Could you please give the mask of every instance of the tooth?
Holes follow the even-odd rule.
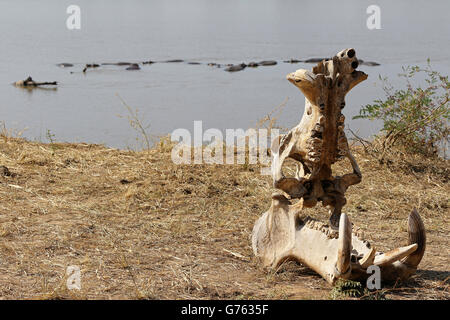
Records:
[[[315,145],[320,145],[324,142],[319,138],[313,138],[309,140],[309,143]]]
[[[366,269],[367,268],[371,265],[373,265],[374,260],[376,252],[375,248],[371,248],[363,257],[363,258],[359,260],[359,264],[360,264],[362,268]]]
[[[318,118],[319,124],[322,125],[325,123],[325,117],[322,116]]]
[[[342,212],[340,219],[339,226],[338,249],[337,259],[336,266],[337,271],[342,275],[348,273],[350,266],[350,258],[352,246],[351,239],[351,235],[352,231],[351,224],[346,214]]]
[[[420,262],[424,254],[425,249],[426,245],[426,241],[425,228],[421,218],[416,209],[413,209],[409,216],[408,221],[408,229],[409,239],[408,244],[414,244],[414,243],[418,244],[418,249],[412,254],[405,258],[402,262],[407,266],[415,268]]]
[[[405,257],[414,252],[418,248],[418,244],[413,244],[408,246],[397,248],[386,253],[376,256],[374,260],[374,265],[381,266],[390,264]]]

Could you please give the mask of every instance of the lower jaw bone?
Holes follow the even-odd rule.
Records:
[[[286,260],[295,260],[307,266],[319,274],[330,284],[341,278],[361,281],[367,279],[366,269],[372,264],[380,266],[382,281],[389,281],[404,280],[413,274],[423,255],[425,244],[425,231],[420,217],[415,210],[410,214],[408,229],[410,241],[418,241],[410,244],[406,247],[396,249],[384,254],[378,253],[367,246],[367,242],[360,239],[351,231],[351,223],[346,214],[341,215],[338,238],[328,236],[333,231],[327,232],[327,226],[321,223],[306,223],[298,217],[303,208],[301,200],[293,206],[284,196],[278,195],[273,199],[271,208],[260,217],[255,224],[252,235],[252,242],[254,254],[259,258],[265,267],[275,269]],[[351,261],[351,255],[362,257],[359,261]]]

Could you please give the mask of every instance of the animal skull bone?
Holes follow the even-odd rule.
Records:
[[[345,96],[354,86],[368,78],[366,74],[356,70],[358,63],[354,49],[346,49],[338,53],[330,60],[320,62],[310,71],[302,69],[288,75],[287,79],[302,91],[305,96],[305,110],[300,123],[286,134],[278,137],[272,142],[272,174],[274,187],[283,191],[290,199],[283,194],[273,194],[271,208],[256,221],[252,234],[252,244],[254,253],[262,262],[265,267],[275,268],[288,259],[294,259],[310,267],[332,284],[339,278],[358,280],[362,280],[368,277],[366,270],[371,264],[381,267],[383,281],[393,281],[397,279],[405,279],[414,273],[424,254],[426,240],[424,227],[419,215],[414,209],[408,219],[409,245],[384,253],[378,252],[359,236],[352,232],[352,227],[346,214],[341,214],[341,209],[346,204],[345,193],[349,186],[358,184],[362,178],[358,164],[350,152],[344,130],[344,117],[341,112],[345,104]],[[329,225],[301,216],[302,210],[316,205],[320,201],[325,206],[329,206],[332,213]],[[353,171],[341,176],[333,176],[330,165],[347,157],[350,161]],[[284,162],[289,157],[299,162],[301,166],[295,177],[285,177],[282,168]],[[294,205],[291,199],[300,199]]]
[[[332,213],[330,218],[332,226],[337,227],[341,210],[346,202],[344,194],[348,186],[361,182],[361,174],[358,166],[349,149],[344,129],[345,116],[340,112],[345,105],[345,96],[354,86],[368,78],[364,72],[355,70],[359,64],[354,49],[347,49],[340,52],[330,60],[320,62],[311,71],[300,69],[293,73],[287,75],[287,79],[302,91],[305,96],[305,110],[300,123],[286,134],[275,139],[271,147],[273,156],[272,169],[274,187],[284,191],[292,198],[304,198],[306,207],[314,207],[318,201],[322,201],[324,206],[330,206]],[[286,158],[291,158],[300,162],[302,166],[302,175],[295,178],[286,178],[281,169]],[[349,158],[354,171],[341,177],[337,180],[332,175],[331,165],[345,157]]]

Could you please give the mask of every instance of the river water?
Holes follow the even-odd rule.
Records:
[[[59,141],[100,143],[119,148],[135,148],[138,134],[129,124],[127,108],[122,103],[121,98],[135,111],[151,135],[165,135],[178,128],[193,130],[193,120],[203,120],[203,128],[233,129],[254,127],[257,121],[288,99],[278,122],[280,126],[290,128],[297,124],[303,114],[304,98],[300,91],[285,79],[285,75],[300,68],[312,68],[311,64],[287,64],[282,60],[332,56],[343,48],[354,47],[360,59],[379,62],[380,66],[363,66],[359,68],[370,76],[349,93],[344,111],[349,128],[365,137],[376,133],[381,124],[363,120],[351,120],[361,107],[383,96],[378,75],[387,76],[396,87],[402,85],[397,76],[403,65],[424,65],[429,57],[434,68],[448,75],[450,68],[450,1],[326,1],[262,0],[246,1],[229,0],[225,1],[205,0],[180,1],[164,0],[91,1],[73,0],[0,0],[0,119],[10,131],[20,132],[29,139],[43,141],[51,139]],[[157,63],[143,66],[140,71],[126,71],[125,67],[109,66],[81,72],[86,63],[161,61],[179,59],[203,63],[197,66],[184,63]],[[276,59],[279,64],[231,73],[210,66],[206,63],[236,63]],[[36,80],[60,82],[56,90],[25,90],[10,85],[30,75]],[[81,30],[68,30],[66,8],[73,3],[81,7]],[[368,30],[366,23],[368,6],[373,4],[380,6],[381,30]],[[73,68],[61,68],[56,65],[65,62],[74,64]]]

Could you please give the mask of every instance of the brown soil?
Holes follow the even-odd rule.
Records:
[[[261,175],[259,165],[174,165],[171,160],[169,144],[163,141],[154,150],[139,152],[110,149],[98,145],[76,144],[46,144],[29,142],[21,139],[3,137],[0,141],[0,165],[5,166],[0,172],[0,298],[7,299],[242,299],[329,299],[331,288],[323,279],[308,269],[293,262],[286,263],[278,272],[264,272],[252,256],[250,237],[254,222],[270,205],[272,191],[270,177]],[[449,204],[448,161],[416,159],[411,167],[408,162],[380,164],[356,147],[352,147],[363,174],[362,183],[349,189],[345,210],[355,225],[364,230],[365,236],[377,249],[383,251],[407,243],[406,220],[411,208],[416,207],[423,218],[427,231],[427,248],[417,274],[406,282],[384,288],[387,297],[393,299],[449,299]],[[81,267],[82,291],[67,289],[65,271],[70,264]],[[324,221],[328,219],[327,209],[318,206],[307,213]],[[336,166],[337,170],[349,170],[349,164],[344,162]]]

